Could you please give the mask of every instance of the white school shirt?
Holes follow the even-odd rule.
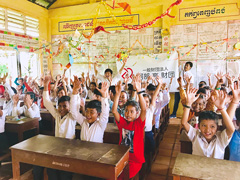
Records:
[[[121,80],[121,77],[119,73],[118,73],[112,78],[112,82],[110,83],[109,81],[105,76],[101,75],[98,73],[96,77],[98,79],[102,82],[107,82],[109,86],[116,85],[118,82],[119,81]]]
[[[88,90],[88,95],[87,96],[90,100],[94,100],[94,93],[90,90]]]
[[[3,110],[3,114],[1,118],[0,116],[0,133],[6,132],[5,131],[5,123],[6,111]]]
[[[30,108],[28,109],[26,105],[25,105],[21,107],[20,108],[20,103],[17,103],[19,104],[15,107],[13,107],[12,114],[14,116],[18,116],[22,114],[24,114],[24,116],[31,118],[39,118],[39,122],[41,120],[40,111],[40,110],[37,104],[33,103],[32,104]]]
[[[43,99],[44,105],[46,108],[51,114],[55,119],[55,137],[58,137],[70,139],[74,139],[75,137],[75,133],[76,119],[73,118],[71,111],[62,118],[61,117],[61,116],[57,110],[52,103],[50,99],[48,91],[44,91],[43,94]],[[70,98],[70,107],[76,105],[74,101]]]
[[[89,124],[84,116],[79,112],[79,108],[76,106],[72,107],[72,113],[74,117],[81,126],[81,140],[86,141],[103,143],[103,138],[104,132],[107,126],[109,115],[109,107],[108,98],[102,98],[101,103],[101,113],[99,118],[89,127]],[[72,95],[72,97],[73,101],[77,101],[79,95]]]
[[[159,95],[158,99],[157,99],[155,111],[154,113],[155,117],[155,128],[159,128],[159,123],[162,110],[162,108],[166,106],[169,103],[170,99],[170,95],[168,91],[167,90],[163,90],[163,92],[160,92]]]
[[[5,115],[7,116],[11,116],[12,114],[13,107],[13,103],[12,99],[13,95],[15,95],[14,91],[12,89],[8,83],[5,83],[5,91],[7,91],[10,97],[10,100],[8,102],[5,100],[4,99],[3,106],[3,110],[5,111]]]
[[[147,107],[146,114],[145,128],[145,132],[153,131],[152,130],[152,125],[153,117],[155,109],[155,107],[151,105],[150,106],[148,109]]]
[[[192,154],[202,156],[210,157],[218,159],[224,159],[224,154],[226,146],[228,145],[231,139],[232,138],[228,138],[226,131],[226,129],[221,132],[222,131],[217,131],[217,132],[212,141],[209,144],[202,134],[199,129],[196,129],[191,126],[190,127],[188,134],[187,134],[189,138],[192,142],[192,147],[193,151]]]

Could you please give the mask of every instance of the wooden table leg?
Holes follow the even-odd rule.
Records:
[[[22,142],[23,140],[23,133],[24,132],[20,131],[18,133],[18,142]]]
[[[173,176],[173,180],[180,180],[181,179],[180,176]]]
[[[13,176],[13,180],[20,180],[20,162],[16,160],[13,151],[12,153],[12,166]]]
[[[127,163],[127,164],[123,170],[122,172],[123,174],[123,180],[129,180],[129,163]]]

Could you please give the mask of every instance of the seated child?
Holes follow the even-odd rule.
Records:
[[[237,120],[236,121],[237,126],[240,127],[240,108],[235,109],[239,104],[239,92],[238,85],[237,83],[237,88],[234,89],[233,86],[230,86],[230,87],[232,90],[233,97],[231,102],[227,110],[227,111],[229,114],[230,119],[232,120],[235,113],[235,115]],[[233,161],[237,161],[240,162],[240,129],[234,131],[232,138],[229,144],[229,149],[230,153],[229,160]],[[232,83],[231,81],[230,85]]]
[[[9,148],[7,137],[5,131],[5,117],[6,115],[4,111],[0,110],[0,143],[1,141],[0,146],[0,154],[5,153],[8,151],[8,146]]]
[[[58,109],[56,109],[50,99],[48,89],[49,83],[51,79],[51,76],[46,76],[44,80],[44,86],[43,99],[44,105],[46,108],[51,114],[55,119],[55,137],[59,137],[63,138],[74,139],[75,137],[75,130],[76,122],[77,122],[72,113],[71,108],[72,107],[77,105],[77,102],[73,101],[69,96],[62,96],[58,101]],[[47,169],[48,177],[49,180],[54,180],[59,178],[56,177],[60,176],[62,180],[71,180],[72,178],[72,173],[53,169]],[[35,180],[40,178],[39,177],[43,175],[42,174],[43,168],[39,167],[35,167],[33,171]]]
[[[126,129],[130,131],[129,135],[131,136],[127,137],[128,141],[129,141],[127,145],[131,146],[129,157],[129,177],[132,178],[139,172],[141,168],[143,163],[145,162],[144,153],[144,131],[146,115],[146,106],[145,101],[141,93],[141,82],[141,78],[142,77],[138,76],[133,80],[133,84],[135,89],[138,93],[139,100],[141,109],[141,112],[139,106],[139,105],[136,101],[130,100],[125,104],[125,117],[121,116],[118,111],[117,109],[119,100],[119,98],[121,94],[122,87],[121,86],[121,82],[119,81],[115,89],[116,89],[116,93],[112,110],[113,114],[114,114],[115,120],[119,129],[120,135],[120,139],[119,143],[120,145],[122,141],[126,142],[122,137],[122,129]]]
[[[146,104],[146,114],[145,131],[145,153],[155,152],[154,151],[155,147],[155,143],[152,130],[153,122],[153,118],[156,105],[156,99],[160,90],[162,82],[158,76],[156,79],[158,83],[158,85],[153,94],[152,97],[148,94],[143,94],[144,99]]]
[[[101,89],[96,88],[101,94],[102,95],[101,100],[101,102],[97,100],[93,100],[88,103],[86,107],[86,114],[85,118],[80,112],[79,114],[79,106],[72,106],[72,112],[74,119],[77,119],[77,121],[81,126],[81,140],[86,141],[96,142],[103,143],[103,138],[104,132],[107,126],[109,114],[109,105],[107,96],[108,92],[108,86],[107,82],[103,82],[102,85]],[[75,77],[74,83],[74,87],[72,95],[72,101],[77,101],[78,97],[79,96],[78,91],[81,87],[81,82]]]
[[[13,98],[13,106],[12,115],[15,116],[19,116],[23,114],[25,116],[31,118],[39,118],[39,122],[41,120],[39,107],[34,103],[35,99],[35,94],[32,92],[27,92],[24,97],[24,106],[20,107],[20,103],[18,103],[19,101],[19,97],[18,95],[14,95]]]
[[[231,139],[232,135],[234,131],[234,126],[229,116],[224,107],[226,99],[226,94],[221,91],[216,91],[216,95],[211,97],[215,105],[221,112],[226,129],[221,132],[217,132],[217,124],[218,118],[217,114],[211,111],[204,111],[199,114],[199,129],[193,128],[188,122],[188,118],[190,109],[193,102],[197,99],[199,95],[195,97],[197,90],[198,89],[190,88],[190,90],[188,89],[186,93],[186,104],[184,104],[184,110],[181,122],[187,132],[188,137],[192,142],[193,150],[192,154],[203,156],[211,157],[219,159],[224,159],[224,152],[226,147],[229,143]]]

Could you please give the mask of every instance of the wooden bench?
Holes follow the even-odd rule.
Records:
[[[3,161],[7,159],[7,158],[11,157],[11,151],[8,151],[8,152],[1,154],[0,155],[0,167],[2,162]]]
[[[187,154],[179,153],[176,159],[173,169],[172,173],[173,175],[173,180],[197,180],[201,179],[206,180],[238,180],[240,176],[240,163],[232,161],[210,158],[202,156],[192,155]]]

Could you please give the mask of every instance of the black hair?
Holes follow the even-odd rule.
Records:
[[[36,101],[35,94],[36,93],[31,92],[26,92],[26,95],[30,95],[30,98],[34,100],[33,101],[34,103]]]
[[[91,101],[87,104],[86,108],[91,108],[96,109],[98,113],[101,113],[101,102],[97,100],[93,100]]]
[[[56,84],[53,82],[49,83],[52,84]]]
[[[198,94],[202,93],[206,95],[206,89],[204,88],[199,88],[198,92],[197,90],[197,94]]]
[[[229,95],[233,95],[233,92],[231,91],[227,94]]]
[[[65,89],[63,87],[59,87],[57,93],[57,94],[61,91]]]
[[[199,84],[199,88],[202,88],[207,85],[205,81],[200,81]]]
[[[215,112],[211,111],[202,111],[199,115],[199,124],[200,124],[202,120],[214,120],[217,125],[218,123],[218,116]]]
[[[121,93],[123,92],[124,93],[127,95],[127,100],[129,97],[128,93],[124,90],[122,90]]]
[[[143,97],[147,97],[148,98],[150,103],[151,103],[151,96],[148,94],[144,93],[143,96]]]
[[[109,87],[109,91],[111,91],[115,96],[116,93],[115,86],[111,86]]]
[[[39,90],[44,90],[44,87],[39,87]]]
[[[133,91],[134,90],[133,85],[129,83],[128,86],[128,90]]]
[[[128,106],[132,106],[136,108],[136,111],[139,111],[140,109],[139,103],[137,101],[133,100],[129,100],[125,103],[124,107],[126,108]]]
[[[185,65],[189,64],[191,68],[193,67],[193,63],[189,61],[185,63]]]
[[[150,84],[147,86],[147,90],[150,91],[155,91],[156,90],[156,86],[152,85],[154,84]]]
[[[93,93],[96,95],[98,95],[102,96],[100,92],[96,89],[95,89]]]
[[[211,90],[212,89],[208,86],[204,86],[203,88],[207,90]]]
[[[96,87],[97,86],[95,82],[90,82],[90,86],[91,84],[94,85]]]
[[[113,74],[113,71],[112,70],[108,68],[109,69],[106,69],[104,73],[111,72],[109,73]]]
[[[23,78],[18,78],[18,80],[22,80],[23,82]]]
[[[14,94],[17,94],[17,90],[13,87],[10,88],[13,90]]]
[[[62,96],[62,97],[58,99],[58,104],[62,103],[60,102],[65,102],[66,101],[70,102],[70,97],[68,96]]]
[[[102,83],[99,83],[98,86],[99,89],[103,88],[102,87]]]
[[[239,106],[236,110],[235,115],[238,122],[240,123],[240,108]]]

